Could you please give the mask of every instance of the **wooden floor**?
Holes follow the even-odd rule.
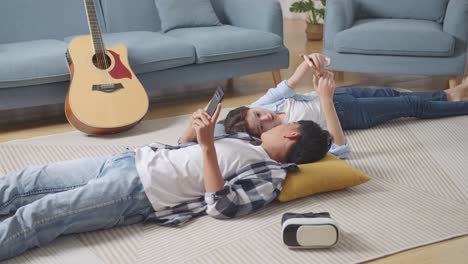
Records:
[[[215,86],[216,82],[188,87],[181,87],[169,90],[170,92],[161,93],[152,105],[145,119],[154,119],[192,113],[198,108],[202,108],[210,98]],[[450,240],[411,250],[377,260],[371,263],[468,263],[468,236]],[[343,78],[337,80],[337,86],[360,86],[364,87],[381,86],[386,86],[409,89],[415,91],[442,90],[447,88],[447,77],[434,77],[399,75],[377,75],[350,73],[344,73]],[[268,88],[273,87],[272,74],[268,72],[235,78],[233,88],[226,91],[223,107],[231,107],[249,104],[264,93]],[[281,71],[282,78],[286,79],[290,76],[301,61],[297,55],[301,52],[305,53],[322,52],[322,41],[309,42],[305,41],[305,21],[288,19],[284,22],[285,44],[290,49],[290,67]],[[74,130],[63,117],[27,124],[16,124],[0,128],[0,142],[65,132]],[[311,91],[311,76],[307,77],[297,90],[302,92]]]

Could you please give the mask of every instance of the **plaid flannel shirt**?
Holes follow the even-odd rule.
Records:
[[[298,168],[294,163],[280,163],[272,161],[260,161],[238,170],[235,174],[225,178],[224,188],[216,192],[207,192],[204,197],[177,205],[177,206],[163,209],[155,212],[148,217],[147,221],[153,221],[161,225],[180,226],[195,217],[207,214],[215,218],[225,219],[243,216],[263,207],[275,199],[279,194],[288,170],[297,170]],[[249,141],[253,144],[258,144],[259,140],[244,133],[219,136],[214,139],[217,140],[224,138],[237,138],[241,140]],[[158,151],[158,149],[177,149],[193,145],[197,143],[181,144],[174,146],[157,143],[153,143],[149,145],[153,151]]]

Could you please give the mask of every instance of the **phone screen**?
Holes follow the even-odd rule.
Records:
[[[211,116],[215,113],[217,106],[223,99],[224,95],[224,92],[221,86],[217,86],[215,93],[213,96],[207,109],[207,113]]]

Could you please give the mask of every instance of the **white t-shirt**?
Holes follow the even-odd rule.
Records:
[[[170,150],[166,149],[162,149],[154,151],[148,146],[136,149],[136,166],[147,196],[155,210],[160,210],[166,207],[172,207],[191,200],[197,199],[204,196],[205,192],[203,172],[203,156],[199,145],[194,145],[183,148]],[[240,169],[253,163],[266,160],[271,160],[263,147],[253,145],[246,141],[237,139],[226,138],[215,141],[215,146],[221,175],[225,178],[230,176]]]
[[[294,122],[302,120],[310,120],[315,122],[320,125],[321,129],[327,129],[326,125],[326,121],[321,106],[319,97],[315,96],[309,101],[300,101],[293,98],[289,98],[284,101],[279,107],[279,111],[286,113],[286,117],[285,122],[288,123]]]

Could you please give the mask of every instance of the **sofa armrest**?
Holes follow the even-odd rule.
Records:
[[[281,6],[278,0],[212,0],[213,5],[222,22],[235,26],[269,32],[276,34],[283,38],[283,20]]]
[[[357,5],[356,1],[352,0],[328,0],[326,4],[325,16],[324,27],[324,49],[329,50],[333,50],[334,37],[339,32],[349,28],[354,24],[355,18],[357,15]]]
[[[443,25],[443,31],[448,33],[454,36],[457,40],[462,41],[466,46],[468,39],[468,0],[450,0],[448,4]]]

